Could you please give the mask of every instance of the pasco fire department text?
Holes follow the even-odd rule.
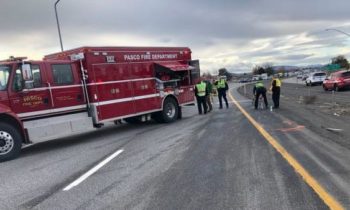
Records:
[[[169,59],[177,59],[177,54],[132,54],[134,55],[127,54],[129,55],[124,55],[124,60],[128,61],[145,60],[152,60]]]

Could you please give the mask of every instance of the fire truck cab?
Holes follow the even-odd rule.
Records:
[[[154,120],[167,123],[172,122],[181,117],[181,106],[194,103],[194,85],[200,76],[199,62],[191,60],[191,49],[182,47],[165,48],[161,47],[82,47],[45,56],[42,61],[30,61],[25,58],[11,58],[0,62],[0,161],[10,160],[18,156],[23,145],[31,144],[67,136],[99,128],[108,122],[119,122],[123,120],[130,123],[140,121]]]

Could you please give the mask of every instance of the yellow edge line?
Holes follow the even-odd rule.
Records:
[[[262,135],[282,156],[295,170],[296,172],[300,174],[305,181],[319,196],[330,209],[339,210],[344,210],[344,207],[332,196],[316,181],[302,165],[279,144],[276,139],[269,134],[259,123],[255,121],[251,115],[246,112],[244,108],[237,102],[233,96],[229,92],[229,96],[232,101],[245,116],[255,127]]]

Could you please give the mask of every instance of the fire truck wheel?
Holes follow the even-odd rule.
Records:
[[[168,123],[175,121],[178,117],[179,112],[179,108],[177,102],[172,98],[167,98],[164,102],[163,106],[163,110],[161,112],[161,117],[163,122]]]
[[[15,158],[20,154],[22,143],[22,138],[20,134],[16,128],[11,125],[4,123],[0,123],[0,162],[10,160]]]

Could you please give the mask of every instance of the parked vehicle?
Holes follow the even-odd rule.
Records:
[[[260,80],[260,76],[259,75],[255,75],[252,77],[252,81],[256,81]]]
[[[238,81],[241,83],[245,83],[253,81],[252,80],[248,78],[242,78]]]
[[[344,70],[345,71],[340,71],[333,73],[323,82],[323,86],[324,90],[333,90],[338,91],[343,89],[350,88],[350,71]]]
[[[154,119],[160,122],[172,122],[181,117],[181,106],[194,103],[194,85],[200,76],[199,61],[192,61],[190,48],[132,47],[83,47],[76,49],[45,56],[43,61],[28,61],[24,58],[11,58],[0,63],[0,161],[12,159],[19,155],[22,145],[31,144],[93,130],[102,126],[107,122],[117,122],[122,119],[128,122],[143,121]]]
[[[305,81],[308,77],[308,75],[302,75],[302,81]]]
[[[326,78],[326,73],[322,72],[313,72],[315,73],[310,73],[306,79],[305,82],[307,86],[310,86],[319,84],[319,85],[323,84],[323,82]]]
[[[266,73],[264,73],[260,75],[260,78],[263,80],[267,80],[268,78],[268,74]]]

